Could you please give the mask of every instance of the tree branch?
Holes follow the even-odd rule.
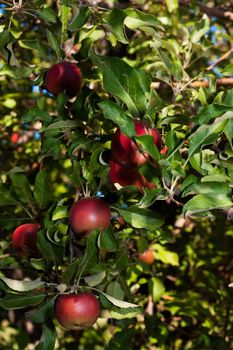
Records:
[[[213,16],[225,18],[230,19],[232,22],[233,20],[233,12],[227,11],[221,10],[223,9],[213,7],[213,8],[203,5],[200,4],[200,9],[209,16]]]
[[[222,61],[226,59],[233,51],[233,48],[232,48],[224,54],[215,62],[211,65],[207,67],[207,71],[211,70]]]
[[[198,3],[196,4],[200,7],[201,11],[205,13],[209,16],[214,16],[229,19],[232,21],[233,21],[233,12],[221,9],[222,8],[216,7],[211,7],[204,5],[200,4],[202,3]],[[188,0],[180,0],[179,3],[182,6],[187,7],[190,3],[192,1]]]
[[[233,78],[220,78],[219,80],[218,78],[216,82],[218,86],[228,86],[233,85]],[[202,81],[195,81],[191,82],[189,86],[193,87],[194,88],[205,87],[209,87],[209,82],[206,80]],[[151,87],[151,88],[158,89],[162,87],[166,86],[169,87],[163,83],[157,82],[152,82]],[[174,86],[177,86],[177,84],[181,85],[179,84],[181,83],[174,83]]]

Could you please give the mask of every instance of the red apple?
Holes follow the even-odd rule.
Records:
[[[164,146],[161,150],[160,152],[161,154],[166,155],[168,150],[167,146]]]
[[[20,137],[20,133],[18,132],[13,132],[10,139],[11,139],[11,143],[13,144],[17,143]]]
[[[152,189],[156,186],[152,183],[148,182],[144,176],[140,174],[137,168],[134,168],[123,166],[119,164],[113,160],[110,160],[110,170],[109,174],[111,183],[116,184],[118,184],[123,187],[125,186],[134,185],[141,189],[142,187],[146,187],[150,189]]]
[[[82,76],[80,70],[74,63],[70,63],[65,61],[54,65],[50,68],[46,74],[45,79],[45,85],[47,90],[52,94],[57,95],[62,92],[64,92],[71,98],[77,95],[81,88],[82,80]]]
[[[149,248],[149,249],[146,250],[142,253],[138,254],[138,259],[142,262],[149,265],[153,264],[154,260],[155,260],[154,255],[154,254],[153,250]]]
[[[14,230],[12,240],[13,247],[20,252],[29,254],[29,255],[37,257],[41,255],[39,250],[36,244],[37,244],[37,233],[40,229],[40,225],[38,223],[28,224],[30,223],[26,224],[23,224],[19,226]]]
[[[136,144],[132,140],[131,138],[125,135],[118,128],[112,137],[111,150],[111,155],[113,159],[117,162],[122,165],[133,166],[139,166],[145,163],[149,157],[149,154],[146,152],[140,152]],[[149,128],[146,122],[141,121],[137,120],[134,120],[135,131],[137,136],[148,135],[152,135],[154,139],[154,143],[160,151],[161,145],[161,137],[159,132],[154,128]]]
[[[73,330],[90,327],[96,322],[100,314],[100,305],[98,300],[94,294],[90,293],[82,293],[80,294],[64,294],[59,296],[55,304],[55,314],[60,324],[66,329]]]
[[[85,236],[89,235],[92,231],[97,229],[102,230],[107,229],[110,223],[111,218],[111,214],[109,205],[101,199],[97,198],[93,198],[89,197],[90,198],[85,198],[78,201],[73,204],[69,212],[69,222],[72,229],[75,233],[81,236]]]

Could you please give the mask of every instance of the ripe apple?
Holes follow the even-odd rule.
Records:
[[[10,138],[12,144],[13,144],[17,143],[20,137],[20,133],[18,132],[13,132]]]
[[[110,223],[111,218],[111,214],[109,205],[101,199],[88,197],[75,202],[72,206],[69,212],[69,222],[72,229],[75,233],[83,237],[89,235],[92,231],[97,229],[102,230],[107,229]]]
[[[94,294],[90,293],[82,293],[80,294],[64,294],[59,296],[55,304],[55,314],[60,324],[66,329],[73,330],[90,327],[96,322],[100,314],[100,305],[98,300]]]
[[[153,263],[155,259],[154,257],[154,253],[152,249],[149,248],[142,253],[138,254],[138,259],[142,262],[149,265],[153,264]]]
[[[134,185],[141,189],[142,187],[146,187],[150,189],[152,189],[156,186],[152,183],[148,182],[144,176],[140,174],[137,168],[133,167],[129,167],[123,166],[119,164],[113,160],[110,160],[110,170],[109,174],[111,183],[116,184],[118,184],[123,187],[125,186]]]
[[[167,146],[164,146],[161,150],[160,152],[161,154],[166,155],[168,150]]]
[[[82,76],[79,68],[73,63],[68,62],[64,61],[54,65],[50,68],[46,74],[45,79],[45,85],[47,90],[52,94],[57,95],[62,92],[64,92],[71,98],[77,95],[81,88],[82,80]]]
[[[145,163],[149,157],[149,154],[146,152],[140,152],[136,144],[132,140],[131,138],[123,134],[120,129],[117,129],[112,138],[111,149],[111,155],[113,160],[122,165],[133,166],[139,166]],[[137,136],[148,135],[152,135],[154,139],[154,143],[160,151],[161,145],[161,137],[159,132],[154,128],[149,128],[147,123],[145,122],[134,119],[135,132]]]
[[[40,227],[41,226],[37,223],[32,223],[34,224],[27,223],[29,224],[23,224],[19,226],[14,230],[12,240],[13,247],[20,252],[28,254],[32,256],[37,257],[41,256],[41,254],[36,244],[37,242],[37,232],[39,231]]]

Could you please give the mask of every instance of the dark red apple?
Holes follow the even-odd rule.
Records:
[[[123,166],[119,164],[113,160],[110,160],[110,170],[109,174],[111,183],[116,184],[118,184],[123,187],[125,186],[134,185],[141,189],[142,187],[146,187],[150,189],[152,189],[156,186],[152,183],[148,182],[144,176],[140,174],[137,168],[134,168]]]
[[[54,65],[50,68],[46,74],[45,79],[45,85],[47,90],[51,93],[55,95],[65,92],[71,98],[76,96],[79,92],[81,88],[82,82],[82,76],[80,70],[74,63],[70,63],[65,61]]]
[[[94,294],[90,293],[82,293],[80,294],[64,294],[59,296],[55,304],[55,314],[60,324],[66,329],[73,330],[90,327],[96,322],[100,314],[100,305],[98,300]]]
[[[127,136],[120,131],[120,129],[117,129],[112,138],[111,149],[111,153],[112,159],[122,165],[133,166],[139,166],[145,163],[149,157],[149,153],[145,152],[144,153],[140,152],[136,144],[132,140],[132,139]],[[134,121],[135,131],[137,136],[148,135],[152,135],[154,139],[154,143],[160,151],[161,145],[161,137],[159,132],[154,128],[149,128],[147,122],[140,121],[135,119]]]
[[[72,206],[69,212],[69,222],[72,229],[75,233],[81,236],[85,236],[89,235],[92,231],[97,229],[102,230],[107,229],[110,223],[111,218],[111,214],[109,205],[101,199],[88,197],[75,202]]]
[[[14,230],[12,240],[13,247],[17,250],[22,253],[25,253],[35,257],[39,257],[41,255],[39,250],[36,244],[37,244],[37,232],[39,231],[40,227],[41,226],[37,223],[32,223],[34,224],[27,223],[29,224],[23,224],[19,226]]]
[[[149,265],[153,264],[154,260],[155,260],[154,255],[154,254],[153,250],[149,248],[149,249],[146,250],[142,253],[138,254],[138,259],[142,262]]]

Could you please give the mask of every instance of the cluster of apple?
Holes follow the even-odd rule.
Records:
[[[70,293],[68,294],[61,294],[57,299],[55,305],[55,314],[60,324],[66,329],[77,329],[92,326],[96,321],[100,314],[100,305],[98,300],[94,294],[88,292],[84,292],[79,294]],[[101,230],[107,229],[110,223],[111,217],[111,213],[109,205],[101,199],[87,197],[74,203],[70,209],[69,214],[69,223],[72,230],[80,239],[87,236],[96,229]],[[12,240],[13,247],[22,255],[26,254],[38,258],[42,256],[37,246],[37,235],[41,225],[37,223],[27,223],[19,226],[14,230]]]
[[[110,181],[115,184],[118,184],[123,187],[130,185],[134,185],[140,189],[144,187],[151,189],[156,186],[152,183],[147,181],[147,180],[144,176],[140,174],[139,167],[147,162],[150,158],[148,153],[140,149],[140,146],[127,136],[118,128],[115,132],[112,138],[111,149],[110,172]],[[149,135],[153,136],[154,140],[154,144],[160,151],[161,147],[161,137],[159,132],[154,128],[150,128],[146,122],[134,119],[134,124],[135,132],[136,136],[140,136]]]
[[[131,185],[135,185],[140,189],[143,187],[153,188],[154,184],[148,182],[139,172],[138,168],[150,159],[149,154],[140,150],[138,145],[130,138],[117,129],[113,136],[112,141],[110,167],[110,179],[113,184],[117,183],[122,186]],[[71,293],[58,295],[55,305],[55,314],[60,324],[66,329],[77,329],[92,326],[96,321],[100,314],[100,304],[97,298],[93,293],[87,292],[83,292],[79,294]],[[111,219],[111,213],[109,205],[101,199],[97,198],[86,197],[74,203],[71,207],[69,213],[69,224],[74,234],[81,239],[88,236],[95,230],[104,230],[109,227]],[[47,90],[55,96],[64,91],[71,98],[77,95],[81,88],[82,82],[82,76],[80,70],[75,64],[64,61],[55,65],[50,68],[45,77],[45,85]],[[22,255],[26,254],[35,257],[41,257],[41,253],[37,246],[37,234],[41,226],[37,223],[29,223],[18,226],[13,233],[13,247]],[[152,135],[156,146],[160,151],[161,145],[161,138],[159,132],[155,129],[149,128],[146,123],[135,119],[134,123],[136,135]],[[143,253],[138,255],[139,260],[147,264],[152,264],[154,260],[153,252],[149,249]]]

